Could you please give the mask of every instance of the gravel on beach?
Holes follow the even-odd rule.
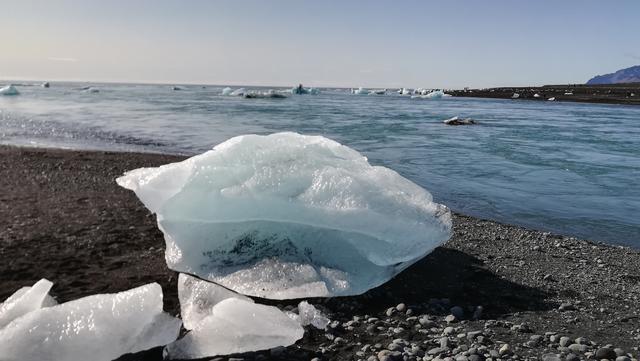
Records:
[[[451,240],[389,282],[360,296],[308,300],[333,320],[326,331],[308,329],[303,339],[291,347],[211,359],[230,360],[445,360],[450,361],[531,360],[560,361],[589,360],[630,361],[638,359],[640,343],[640,251],[625,247],[601,244],[454,214],[454,236]],[[167,269],[164,259],[164,242],[154,218],[131,192],[116,186],[115,178],[127,170],[178,161],[185,157],[167,155],[59,150],[0,146],[0,300],[4,300],[18,288],[32,284],[43,277],[55,282],[52,294],[60,303],[96,293],[118,292],[150,282],[159,282],[164,290],[165,310],[179,315],[176,273]],[[162,360],[162,350],[158,348],[146,352],[123,356],[120,360]],[[283,301],[259,300],[286,309],[293,309],[299,300]]]

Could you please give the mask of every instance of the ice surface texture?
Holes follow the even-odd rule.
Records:
[[[304,331],[300,324],[291,319],[276,307],[256,304],[242,299],[234,298],[226,298],[212,308],[211,314],[198,323],[194,329],[179,340],[167,346],[165,350],[165,357],[172,359],[190,359],[269,349],[279,346],[287,346],[294,343],[303,336]]]
[[[23,287],[10,296],[5,302],[0,305],[0,330],[15,319],[32,311],[45,307],[54,306],[56,302],[48,293],[51,288],[53,283],[45,279],[42,279],[31,287]]]
[[[0,331],[0,359],[4,361],[16,360],[63,361],[91,360],[96,361],[110,361],[126,353],[135,352],[170,343],[176,340],[181,326],[181,321],[162,312],[162,290],[158,284],[153,283],[121,293],[94,295],[55,306],[35,310],[15,319]],[[37,292],[36,298],[41,299],[41,293]],[[29,290],[36,289],[37,284]]]
[[[214,283],[201,280],[195,277],[180,273],[178,280],[178,292],[181,309],[181,315],[185,329],[190,330],[194,328],[199,322],[212,313],[213,306],[225,299],[230,298],[238,298],[250,302],[254,302],[249,298],[229,290]]]
[[[385,282],[447,240],[451,230],[451,216],[448,208],[434,202],[427,191],[388,168],[370,165],[365,157],[354,150],[321,136],[306,136],[294,133],[277,133],[266,136],[250,135],[236,137],[218,145],[212,150],[178,163],[134,170],[117,179],[118,184],[133,191],[149,209],[157,214],[159,228],[164,232],[167,247],[165,256],[168,266],[177,271],[196,275],[247,295],[276,299],[352,295],[362,293]]]

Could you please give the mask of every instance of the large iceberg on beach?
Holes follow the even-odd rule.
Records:
[[[212,150],[180,162],[153,168],[136,169],[117,179],[118,184],[135,192],[148,209],[156,213],[159,228],[164,232],[166,243],[165,258],[169,268],[215,282],[241,294],[276,299],[353,295],[362,293],[385,282],[450,238],[452,216],[445,206],[434,203],[429,192],[388,168],[370,165],[366,157],[354,150],[322,136],[308,136],[287,132],[265,136],[251,135],[238,136],[216,146]]]
[[[32,286],[19,289],[0,305],[0,330],[15,319],[28,313],[44,307],[52,306],[58,303],[48,294],[53,284],[50,280],[42,279]]]
[[[165,358],[174,359],[191,359],[270,349],[279,346],[289,346],[304,336],[304,330],[299,323],[291,319],[276,307],[257,304],[236,298],[228,298],[213,306],[211,314],[198,323],[195,328],[179,340],[165,347]]]
[[[140,351],[168,344],[176,340],[181,326],[181,321],[163,312],[162,290],[158,284],[154,283],[115,294],[102,294],[90,296],[58,305],[35,310],[15,319],[0,330],[0,359],[4,361],[32,360],[47,361],[70,361],[77,360],[110,361],[124,354]],[[41,299],[41,292],[37,292],[37,299]],[[37,284],[29,290],[36,289]]]

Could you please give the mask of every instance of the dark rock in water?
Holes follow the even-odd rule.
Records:
[[[461,119],[457,116],[450,118],[443,121],[444,124],[449,125],[472,125],[477,123],[473,120],[474,119],[468,118]]]
[[[640,82],[640,65],[638,65],[623,69],[619,70],[614,73],[596,76],[591,79],[586,83],[587,85],[604,84],[629,83]]]

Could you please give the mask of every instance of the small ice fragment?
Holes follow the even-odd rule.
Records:
[[[235,96],[244,96],[244,95],[246,92],[245,88],[240,88],[233,91],[228,95]]]
[[[50,83],[49,82],[45,82],[41,84],[41,87],[45,88],[49,88],[50,87]]]
[[[222,91],[221,95],[226,96],[230,95],[232,91],[233,90],[229,87],[225,87]]]
[[[540,94],[536,93],[532,96],[535,98],[540,98]]]
[[[6,96],[18,95],[20,94],[16,87],[12,85],[10,85],[0,88],[0,95],[8,95]]]
[[[186,274],[180,273],[178,280],[178,293],[181,309],[181,315],[185,329],[190,330],[194,328],[199,322],[212,313],[213,306],[225,299],[230,298],[236,298],[244,300],[248,302],[254,302],[250,298],[234,292],[214,283],[205,281]]]
[[[41,279],[31,287],[23,287],[10,296],[5,302],[0,305],[0,330],[15,319],[21,316],[44,307],[48,307],[56,304],[55,300],[47,294],[51,288],[53,283],[45,279]]]
[[[469,118],[460,119],[457,115],[453,117],[445,120],[442,122],[447,125],[472,125],[476,123],[473,119]]]
[[[302,338],[304,331],[300,324],[290,318],[276,307],[257,304],[234,298],[228,298],[215,305],[210,314],[181,339],[165,347],[165,358],[174,359],[191,359],[270,349],[279,346],[288,346]]]
[[[520,94],[518,93],[514,93],[511,98],[514,99],[518,99],[520,96]]]
[[[58,305],[33,311],[14,320],[0,331],[0,358],[4,361],[30,360],[49,361],[77,360],[110,361],[124,354],[136,352],[171,343],[177,338],[182,322],[162,312],[162,289],[157,283],[153,283],[116,294],[102,294],[90,296]]]
[[[298,309],[299,321],[302,326],[311,325],[319,329],[326,329],[327,325],[330,323],[330,319],[328,318],[313,306],[306,301],[299,302]]]
[[[555,97],[551,97],[546,100],[550,101],[554,101],[557,99]]]

